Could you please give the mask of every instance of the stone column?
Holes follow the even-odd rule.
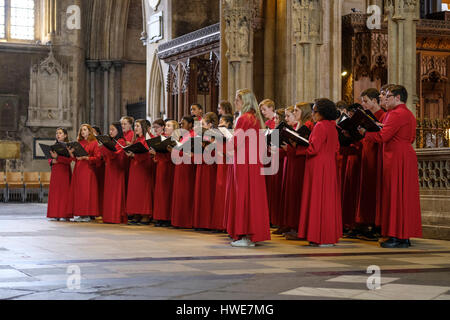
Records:
[[[270,0],[265,3],[265,23],[264,27],[265,31],[264,44],[264,96],[268,98],[275,99],[275,57],[277,48],[275,42],[276,44],[276,24],[277,4],[275,0]]]
[[[114,121],[118,121],[121,117],[126,115],[126,110],[124,105],[122,109],[122,94],[121,96],[122,90],[121,86],[122,80],[122,69],[124,65],[125,64],[121,61],[114,61],[113,63],[115,71],[114,76],[114,91],[115,99],[114,97],[115,104],[114,108],[116,117],[118,119]]]
[[[90,110],[89,123],[95,123],[95,100],[96,94],[95,90],[96,76],[96,71],[99,66],[99,62],[94,60],[90,60],[86,62],[90,73]]]
[[[398,84],[403,86],[407,89],[409,97],[407,104],[408,108],[416,115],[416,104],[418,100],[416,89],[416,70],[417,66],[416,55],[416,26],[420,16],[420,7],[419,0],[389,0],[386,4],[385,10],[387,14],[388,26],[389,65],[388,70],[389,83]]]
[[[255,0],[222,0],[223,10],[223,18],[225,22],[225,38],[228,48],[226,55],[228,62],[228,100],[233,103],[236,91],[245,88],[253,90],[253,29],[259,6],[259,1]]]
[[[103,81],[104,85],[103,92],[103,111],[104,109],[103,116],[103,131],[105,132],[108,130],[109,126],[109,75],[109,71],[112,65],[112,61],[102,61],[101,64],[101,68],[103,72]]]
[[[320,79],[320,47],[322,44],[322,12],[320,0],[292,0],[292,13],[293,37],[295,49],[295,61],[294,84],[296,82],[295,101],[312,101],[319,97]]]

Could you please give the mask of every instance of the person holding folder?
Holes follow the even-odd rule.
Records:
[[[93,133],[92,127],[88,124],[82,124],[78,134],[78,142],[87,155],[83,156],[74,153],[76,149],[68,147],[72,158],[76,162],[71,182],[71,198],[69,203],[71,214],[75,215],[74,222],[89,222],[91,218],[99,216],[99,203],[98,184],[96,173],[96,169],[101,158],[98,143]]]
[[[153,219],[156,220],[155,227],[167,227],[171,225],[171,203],[172,201],[175,166],[171,159],[171,154],[168,148],[166,153],[158,153],[154,150],[150,148],[150,153],[154,155],[154,160],[156,164],[155,189],[154,194]],[[170,140],[175,130],[179,128],[179,124],[173,120],[165,122],[163,137]]]
[[[196,175],[194,196],[193,225],[194,229],[212,229],[211,224],[214,212],[213,212],[215,196],[216,177],[217,175],[217,163],[207,164],[204,159],[202,163],[196,166]],[[211,112],[205,115],[202,120],[202,126],[204,130],[217,129],[219,120],[217,115]],[[210,156],[215,157],[217,153],[213,152]],[[213,147],[213,145],[209,145],[208,148]],[[215,141],[209,141],[213,143]]]
[[[65,221],[74,217],[69,207],[68,209],[68,204],[70,197],[70,184],[72,173],[70,165],[72,161],[69,157],[59,156],[56,152],[50,151],[52,157],[49,161],[51,168],[51,176],[48,195],[47,218],[60,221],[60,219]],[[67,129],[62,128],[58,128],[56,131],[56,139],[57,143],[69,143]]]
[[[185,155],[191,158],[191,163],[181,163],[176,165],[174,175],[174,182],[171,213],[171,217],[172,225],[177,228],[192,228],[193,226],[194,193],[195,181],[196,167],[193,161],[193,154]],[[185,130],[185,135],[181,138],[180,143],[182,144],[196,136],[194,129],[194,118],[190,116],[184,116],[181,122],[181,128]],[[183,151],[174,150],[171,152],[177,152],[179,156],[183,156]]]
[[[109,136],[114,145],[113,151],[104,145],[99,148],[105,162],[105,185],[108,188],[104,191],[103,204],[103,222],[113,224],[127,224],[126,203],[126,186],[125,182],[126,164],[126,156],[124,153],[122,146],[126,146],[126,141],[123,135],[122,127],[120,122],[115,122],[110,125],[109,132]]]
[[[229,212],[227,219],[227,231],[233,240],[235,240],[230,244],[235,247],[254,247],[255,243],[270,240],[270,227],[268,206],[265,182],[265,177],[261,173],[263,166],[259,158],[259,130],[265,128],[265,124],[253,92],[247,89],[237,90],[235,101],[236,110],[242,115],[238,118],[234,134],[234,181],[235,185],[234,206],[234,210]],[[258,140],[258,143],[250,143],[244,134],[254,132]],[[256,163],[251,163],[250,160],[256,158]]]
[[[283,177],[285,174],[286,153],[284,149],[272,144],[273,145],[269,146],[272,158],[278,153],[279,168],[277,173],[273,176],[266,177],[269,213],[270,213],[270,221],[273,226],[278,227],[278,229],[272,232],[272,234],[279,235],[291,230],[288,228],[283,227],[283,219],[284,215],[283,208],[283,196],[284,192],[283,185]],[[285,109],[276,109],[275,119],[275,128],[279,127],[282,122],[285,122]]]
[[[216,141],[217,151],[217,172],[215,190],[215,196],[213,204],[213,213],[210,226],[213,232],[222,232],[226,230],[225,215],[225,210],[227,187],[228,174],[232,175],[232,169],[233,165],[228,163],[232,163],[232,159],[227,159],[227,155],[224,149],[227,141],[220,140]],[[219,128],[223,128],[229,130],[233,129],[233,114],[223,114],[220,119],[219,124]]]
[[[132,143],[134,136],[133,126],[134,122],[134,118],[127,116],[123,116],[120,121],[121,123],[122,129],[126,143],[127,146],[132,144]]]
[[[389,89],[386,99],[386,104],[388,111],[380,132],[368,132],[361,128],[360,132],[370,141],[383,144],[383,166],[381,204],[381,228],[382,236],[390,238],[380,244],[384,248],[407,248],[411,245],[410,238],[422,238],[422,231],[417,156],[412,145],[416,137],[416,120],[414,115],[407,107],[408,92],[404,87],[399,85]]]
[[[377,203],[377,178],[381,173],[378,161],[382,161],[378,154],[382,152],[381,144],[366,139],[362,139],[361,170],[361,189],[359,193],[359,199],[356,217],[356,221],[359,225],[361,232],[360,239],[368,241],[377,241],[380,236],[379,231],[376,227]],[[382,123],[385,116],[385,112],[380,106],[380,93],[376,88],[371,88],[361,92],[361,99],[364,110],[368,110],[375,116],[378,123]]]
[[[337,172],[337,154],[339,150],[339,145],[338,134],[335,121],[339,117],[339,113],[334,103],[327,99],[318,99],[313,108],[313,118],[316,123],[314,128],[310,137],[310,144],[306,151],[306,162],[303,188],[300,209],[300,217],[298,235],[300,239],[306,239],[314,246],[327,247],[332,246],[337,243],[342,235],[342,219],[340,193],[338,185]]]
[[[126,211],[128,216],[135,216],[128,223],[132,225],[149,225],[151,220],[153,209],[153,195],[152,188],[154,177],[152,173],[153,160],[148,152],[138,154],[125,150],[127,156],[131,159],[130,163],[127,194]],[[146,142],[147,125],[145,120],[135,120],[135,137],[133,138],[134,144],[141,144],[144,148],[148,150]]]
[[[305,171],[306,155],[307,147],[298,145],[292,140],[291,144],[283,143],[282,148],[286,154],[285,168],[282,187],[283,191],[282,202],[284,214],[282,225],[285,228],[290,230],[284,234],[287,240],[298,240],[297,231],[299,223],[300,207],[300,203],[303,186],[303,180]],[[314,125],[312,121],[312,114],[311,103],[298,103],[294,108],[293,114],[297,124],[292,128],[296,131],[299,130],[302,126],[306,126],[312,132]]]

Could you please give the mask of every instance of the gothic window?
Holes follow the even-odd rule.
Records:
[[[0,39],[13,42],[18,41],[30,41],[35,40],[35,35],[36,19],[35,15],[36,11],[36,0],[0,0]]]

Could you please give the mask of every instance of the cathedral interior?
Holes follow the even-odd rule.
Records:
[[[50,168],[39,147],[39,143],[52,144],[56,127],[68,128],[70,137],[75,138],[80,124],[89,122],[107,132],[110,123],[126,115],[139,119],[181,119],[194,103],[201,103],[205,112],[216,112],[218,103],[223,100],[234,102],[235,91],[242,88],[252,89],[259,101],[270,97],[280,108],[323,97],[336,101],[358,102],[362,91],[371,87],[379,89],[387,83],[403,84],[411,94],[407,106],[417,117],[417,135],[415,149],[418,157],[420,194],[424,237],[405,254],[384,257],[375,246],[347,241],[338,249],[323,251],[302,248],[276,239],[259,251],[222,248],[225,239],[200,233],[171,230],[150,232],[126,226],[119,229],[109,226],[66,226],[62,229],[39,219],[45,212],[43,204],[0,204],[0,299],[201,299],[396,299],[450,299],[450,291],[450,98],[450,0],[58,0],[0,0],[0,172],[48,172]],[[379,264],[388,276],[382,278],[383,291],[365,290],[366,267]],[[67,266],[79,265],[83,273],[84,291],[65,289]],[[82,250],[89,242],[94,245],[87,251]]]

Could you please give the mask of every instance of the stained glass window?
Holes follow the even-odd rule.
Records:
[[[10,10],[10,27],[11,25],[10,38],[12,39],[29,40],[33,40],[35,37],[35,33],[34,29],[35,23],[35,0],[10,0],[11,9]]]
[[[4,38],[6,37],[5,32],[6,30],[5,25],[5,0],[0,0],[0,39]]]

